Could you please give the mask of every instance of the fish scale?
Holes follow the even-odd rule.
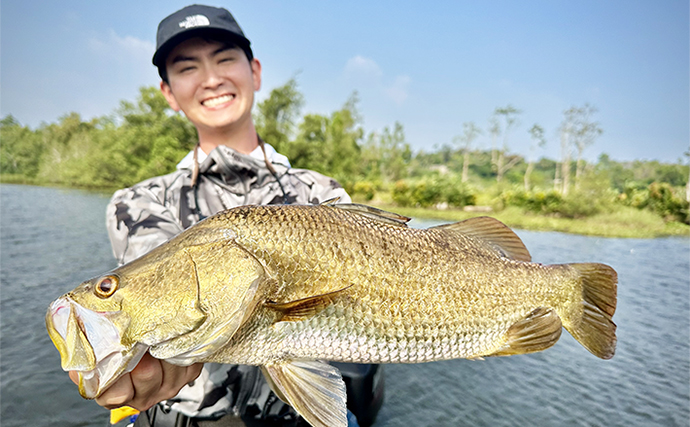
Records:
[[[492,218],[477,218],[423,230],[407,228],[404,217],[359,205],[337,205],[330,202],[316,206],[244,206],[205,219],[142,257],[87,281],[52,304],[45,318],[49,333],[61,353],[63,369],[79,371],[80,391],[84,397],[95,397],[122,375],[132,369],[144,352],[178,365],[205,362],[259,365],[277,395],[295,408],[312,426],[346,427],[345,386],[337,370],[323,361],[366,363],[415,363],[449,359],[520,354],[545,350],[556,343],[563,327],[594,355],[607,359],[613,356],[616,344],[615,325],[611,319],[615,311],[617,275],[609,266],[593,263],[546,265],[532,263],[528,250],[511,230]],[[99,328],[120,341],[94,339]],[[107,287],[99,290],[104,279]]]
[[[431,265],[422,259],[441,259],[448,265],[455,265],[457,261],[437,252],[433,242],[441,240],[437,233],[378,224],[374,227],[367,219],[357,218],[350,229],[340,233],[360,232],[354,236],[359,245],[345,245],[333,235],[330,225],[335,221],[331,214],[324,221],[319,218],[279,218],[276,222],[270,221],[270,209],[266,209],[255,221],[248,221],[245,227],[234,226],[233,230],[238,233],[238,241],[250,248],[253,242],[258,242],[257,235],[268,233],[281,242],[272,242],[269,250],[257,249],[269,270],[292,273],[282,277],[287,288],[306,287],[318,282],[325,289],[336,289],[349,281],[368,284],[359,294],[356,288],[347,293],[347,300],[358,302],[340,315],[352,321],[329,327],[329,323],[322,321],[334,315],[334,310],[328,310],[303,322],[294,322],[274,332],[286,335],[284,339],[249,338],[249,342],[283,342],[278,358],[303,357],[326,358],[339,361],[373,362],[416,362],[461,357],[478,357],[487,354],[497,347],[495,336],[505,332],[510,325],[540,305],[534,303],[521,311],[505,317],[502,322],[493,324],[484,333],[463,335],[462,320],[458,313],[463,311],[461,304],[448,305],[448,300],[477,302],[481,300],[481,293],[476,293],[467,298],[456,290],[463,288],[458,283],[472,283],[473,276],[458,277],[450,271],[441,271],[442,278],[419,274],[404,274],[422,264]],[[363,246],[374,252],[384,252],[382,242],[390,230],[395,231],[385,246],[399,247],[401,241],[408,242],[416,237],[414,255],[418,256],[407,266],[401,263],[377,262],[361,250]],[[448,322],[452,332],[448,337],[452,351],[435,353],[427,349],[437,344],[414,338],[425,334],[421,322]],[[361,337],[366,336],[366,329],[356,325],[368,325],[367,320],[376,317],[397,319],[386,327],[377,326],[373,329],[380,338],[369,337],[366,348],[379,348],[379,342],[383,345],[381,352],[367,352],[367,359],[349,350]],[[354,262],[339,264],[330,270],[320,270],[306,260],[318,259],[328,248],[334,253],[333,260],[341,256]],[[320,352],[311,345],[315,336],[329,344],[327,351]],[[428,292],[433,282],[442,283],[440,292]],[[252,355],[265,354],[265,349],[251,348]],[[508,279],[500,273],[495,280],[504,283]],[[300,237],[305,235],[313,237],[307,245]],[[403,298],[393,298],[392,293],[402,292]],[[494,305],[505,305],[505,298],[501,298]],[[364,272],[354,267],[359,265],[368,266]],[[262,224],[271,223],[270,230],[262,229]],[[386,286],[387,282],[396,282],[397,287]],[[366,309],[361,307],[360,301],[367,301]],[[227,222],[235,224],[234,218],[227,218]],[[275,227],[276,224],[289,224],[284,227]],[[369,312],[368,316],[361,315],[363,310]],[[299,250],[294,250],[294,244],[299,244]],[[378,260],[390,260],[389,256]],[[370,259],[364,263],[362,257]],[[332,283],[323,286],[324,281]],[[268,346],[277,352],[276,347]]]

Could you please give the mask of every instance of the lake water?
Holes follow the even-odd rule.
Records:
[[[565,332],[553,348],[540,353],[479,361],[457,360],[414,365],[386,365],[386,400],[377,420],[376,427],[413,426],[689,426],[690,414],[690,240],[677,238],[645,240],[601,238],[516,230],[538,263],[593,261],[608,263],[619,272],[618,309],[614,319],[618,326],[617,355],[610,361],[597,360]],[[115,267],[104,225],[104,210],[110,195],[81,191],[0,184],[0,424],[4,426],[107,426],[107,411],[81,397],[60,367],[60,359],[45,330],[44,315],[50,302],[85,279]],[[421,228],[430,224],[416,220],[414,225]]]

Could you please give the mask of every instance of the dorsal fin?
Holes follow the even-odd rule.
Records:
[[[410,221],[411,218],[365,205],[349,203],[347,204],[336,204],[330,205],[336,208],[346,210],[352,213],[360,215],[374,220],[383,222],[392,225],[406,227],[406,223]]]
[[[519,237],[508,227],[497,219],[490,217],[475,217],[457,223],[438,226],[432,228],[450,230],[479,239],[489,244],[503,256],[512,259],[522,261],[531,261],[531,255]]]
[[[323,205],[332,206],[336,204],[340,199],[340,197],[335,197],[328,199],[320,203],[319,204],[319,205]]]

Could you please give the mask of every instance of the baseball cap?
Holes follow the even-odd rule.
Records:
[[[159,24],[157,32],[157,47],[152,60],[153,64],[160,69],[164,65],[168,53],[179,43],[189,38],[205,34],[214,33],[231,39],[251,57],[250,41],[249,41],[230,12],[226,9],[194,4],[186,7],[164,18]]]

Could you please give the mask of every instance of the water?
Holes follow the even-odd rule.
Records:
[[[620,275],[618,310],[614,318],[618,326],[618,346],[615,358],[605,362],[591,355],[566,333],[554,347],[541,353],[480,361],[459,360],[413,365],[386,365],[386,400],[377,420],[376,427],[416,426],[690,426],[690,240],[677,238],[646,240],[593,238],[555,233],[517,231],[538,263],[597,261],[612,265]],[[82,398],[59,366],[59,356],[45,332],[44,316],[48,303],[83,280],[115,266],[104,227],[104,211],[109,196],[97,193],[24,186],[0,185],[0,374],[1,426],[107,426],[107,411]],[[417,227],[430,226],[427,222],[415,221]]]

